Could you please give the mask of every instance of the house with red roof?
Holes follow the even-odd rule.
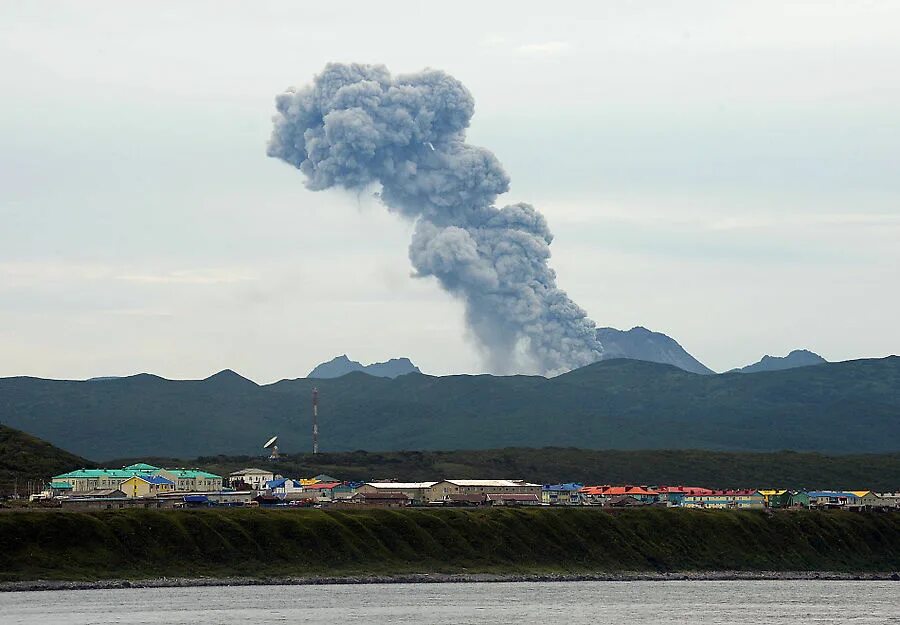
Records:
[[[590,505],[604,505],[613,498],[626,497],[632,497],[637,501],[643,503],[655,503],[659,498],[659,492],[648,487],[644,486],[627,485],[623,486],[602,485],[604,486],[585,486],[580,490],[583,500]]]
[[[684,496],[681,503],[682,507],[719,509],[723,508],[736,509],[765,509],[765,496],[756,489],[736,489],[734,490],[714,490],[709,493],[689,495]]]
[[[670,507],[677,507],[682,505],[685,496],[692,496],[711,495],[714,491],[711,489],[695,486],[659,486],[654,488],[660,494],[659,501],[665,503]]]

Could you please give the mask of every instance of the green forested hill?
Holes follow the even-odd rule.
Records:
[[[629,360],[614,360],[597,363],[552,379],[524,376],[431,376],[411,374],[392,380],[356,373],[332,380],[297,379],[261,387],[228,370],[202,381],[170,381],[149,375],[94,382],[53,381],[28,378],[0,378],[0,422],[32,433],[80,454],[95,458],[158,455],[185,457],[218,454],[257,454],[266,438],[278,434],[283,452],[301,451],[310,447],[310,394],[314,385],[319,388],[322,450],[483,449],[512,446],[573,446],[598,449],[703,449],[765,451],[784,449],[845,453],[900,451],[900,356],[753,374],[696,375],[667,365]]]
[[[39,491],[48,477],[87,465],[88,461],[23,432],[0,425],[0,494],[12,493],[17,488],[19,494],[27,494],[28,482],[35,482]]]
[[[369,452],[361,451],[294,454],[283,456],[277,465],[266,465],[259,456],[203,457],[190,460],[147,457],[110,460],[107,466],[124,466],[144,460],[156,466],[197,466],[221,475],[250,466],[272,466],[273,470],[290,477],[308,477],[324,473],[341,479],[367,481],[375,479],[390,479],[398,481],[425,481],[443,478],[470,479],[526,479],[544,484],[574,481],[590,484],[616,484],[695,485],[720,488],[766,487],[893,491],[900,489],[900,453],[876,454],[828,455],[787,451],[771,452],[728,452],[693,450],[590,450],[571,448],[505,448],[481,450]]]

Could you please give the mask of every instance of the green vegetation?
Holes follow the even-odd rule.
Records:
[[[410,573],[415,572],[498,572],[513,573],[709,570],[891,571],[900,568],[900,515],[805,512],[780,513],[671,510],[628,510],[615,514],[595,509],[374,510],[330,511],[317,510],[237,510],[165,511],[134,510],[86,513],[42,512],[0,514],[0,580],[139,578],[166,576],[297,576]]]
[[[683,484],[725,488],[756,487],[786,487],[802,489],[856,489],[895,490],[900,484],[900,453],[834,456],[786,451],[768,453],[720,452],[693,450],[643,450],[639,451],[589,450],[569,448],[506,449],[408,452],[340,452],[284,455],[274,470],[287,476],[308,477],[324,473],[341,479],[352,480],[393,479],[399,481],[423,481],[443,478],[470,479],[526,479],[544,483],[577,481],[588,484],[621,483],[678,485]],[[198,466],[222,476],[249,466],[270,466],[257,456],[218,456],[193,459],[145,458],[156,466]],[[110,467],[127,466],[138,459],[122,459],[106,462]]]
[[[755,374],[695,375],[668,365],[630,360],[606,360],[551,379],[523,376],[428,376],[412,373],[392,380],[355,373],[329,380],[297,379],[260,386],[228,370],[203,381],[170,381],[149,375],[101,381],[79,382],[16,378],[0,379],[0,420],[93,459],[150,455],[189,457],[213,453],[253,454],[267,438],[278,433],[283,452],[309,448],[310,396],[314,385],[320,390],[320,429],[323,450],[480,449],[508,446],[575,446],[598,449],[703,449],[757,451],[789,449],[834,453],[897,452],[900,435],[900,357],[852,361]]]
[[[11,493],[17,488],[20,494],[27,494],[27,487],[31,481],[39,491],[50,476],[85,466],[88,461],[23,432],[0,425],[0,495]]]

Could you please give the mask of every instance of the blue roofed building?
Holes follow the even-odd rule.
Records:
[[[266,482],[264,488],[265,492],[281,499],[286,499],[291,495],[300,494],[303,490],[303,486],[300,481],[288,478],[277,478]]]
[[[121,483],[119,489],[129,498],[153,497],[160,494],[171,492],[175,490],[175,483],[167,478],[161,476],[144,474],[135,474]]]

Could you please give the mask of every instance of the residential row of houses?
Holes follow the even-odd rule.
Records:
[[[542,489],[543,502],[552,505],[605,505],[609,506],[664,505],[668,507],[703,508],[718,509],[837,508],[861,510],[900,508],[900,493],[892,492],[878,493],[868,490],[842,491],[809,491],[782,489],[734,489],[730,490],[712,489],[696,486],[659,486],[655,487],[630,485],[622,486],[586,486],[575,483],[546,485]]]
[[[142,462],[118,469],[82,469],[55,476],[44,495],[70,505],[107,508],[141,505],[148,507],[189,507],[201,505],[244,505],[283,506],[287,505],[404,507],[409,506],[590,506],[623,507],[655,506],[719,509],[804,508],[863,510],[900,509],[900,493],[876,493],[868,490],[848,491],[808,491],[781,489],[751,489],[719,490],[696,486],[586,485],[580,483],[542,484],[514,479],[449,479],[421,482],[376,481],[366,482],[343,481],[325,474],[307,478],[288,478],[266,469],[248,468],[233,472],[226,478],[199,469],[159,468]]]

